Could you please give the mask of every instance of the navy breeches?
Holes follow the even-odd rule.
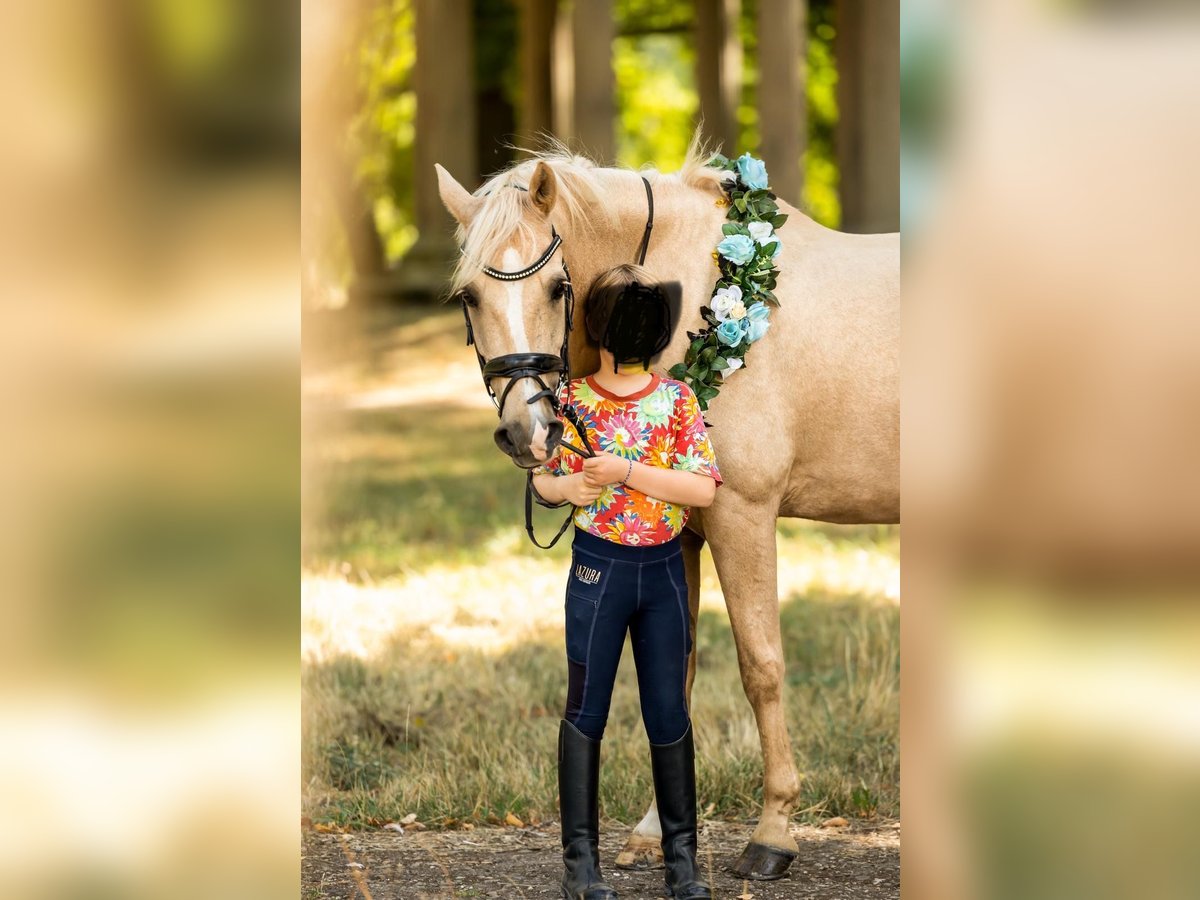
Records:
[[[627,630],[631,637],[644,726],[650,743],[667,745],[682,737],[690,720],[686,699],[687,665],[692,643],[689,622],[686,578],[679,537],[664,544],[641,547],[617,544],[576,528],[565,601],[566,640],[569,680],[565,718],[594,740],[602,739],[610,707],[611,697]]]

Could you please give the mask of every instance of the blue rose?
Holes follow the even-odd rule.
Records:
[[[750,320],[746,320],[749,322],[746,335],[747,339],[750,343],[758,342],[766,333],[769,327],[769,322],[765,320],[760,320],[756,321]]]
[[[768,185],[768,177],[765,165],[762,161],[757,159],[747,153],[739,157],[736,164],[741,181],[750,189],[766,189]]]
[[[753,343],[761,339],[766,333],[769,327],[770,308],[760,300],[749,306],[745,317],[739,321],[748,343]]]
[[[717,251],[723,256],[738,265],[745,265],[754,257],[756,246],[754,241],[750,237],[740,234],[733,234],[725,237],[717,246]]]
[[[721,323],[716,330],[716,332],[719,342],[728,346],[733,347],[737,346],[743,339],[743,331],[738,321],[729,319]]]

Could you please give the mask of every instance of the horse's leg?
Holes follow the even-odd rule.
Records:
[[[652,799],[647,813],[634,829],[616,859],[616,866],[623,868],[657,868],[663,865],[661,845],[661,828],[657,811],[656,802]],[[688,709],[691,710],[691,698],[696,669],[696,628],[700,590],[700,554],[705,540],[686,528],[681,536],[682,549],[687,579],[692,643],[686,686]]]
[[[784,668],[778,601],[775,506],[749,501],[731,491],[705,513],[705,535],[710,543],[732,626],[743,687],[755,714],[761,742],[764,771],[762,812],[757,826],[733,871],[744,878],[767,879],[782,877],[799,851],[789,829],[790,816],[800,797],[800,779],[793,759],[782,700]]]

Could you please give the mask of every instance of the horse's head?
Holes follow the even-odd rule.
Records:
[[[484,376],[499,403],[499,424],[493,436],[499,448],[521,467],[531,468],[546,458],[535,454],[530,444],[544,445],[546,456],[555,450],[563,430],[545,390],[555,391],[561,371],[552,368],[556,359],[560,362],[567,335],[568,307],[573,299],[560,247],[555,248],[550,216],[557,198],[556,176],[549,165],[538,161],[526,186],[515,169],[511,180],[495,179],[480,193],[473,196],[442,167],[437,166],[441,199],[459,225],[458,234],[462,253],[451,290],[464,305],[480,358],[494,364]],[[520,277],[495,277],[494,273],[518,273]],[[534,271],[528,271],[540,260],[544,263]]]

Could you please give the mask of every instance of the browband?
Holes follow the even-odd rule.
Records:
[[[551,225],[552,239],[550,244],[538,260],[524,269],[514,272],[506,272],[487,266],[483,266],[483,272],[491,277],[499,280],[510,281],[521,280],[535,273],[547,264],[563,241]]]

